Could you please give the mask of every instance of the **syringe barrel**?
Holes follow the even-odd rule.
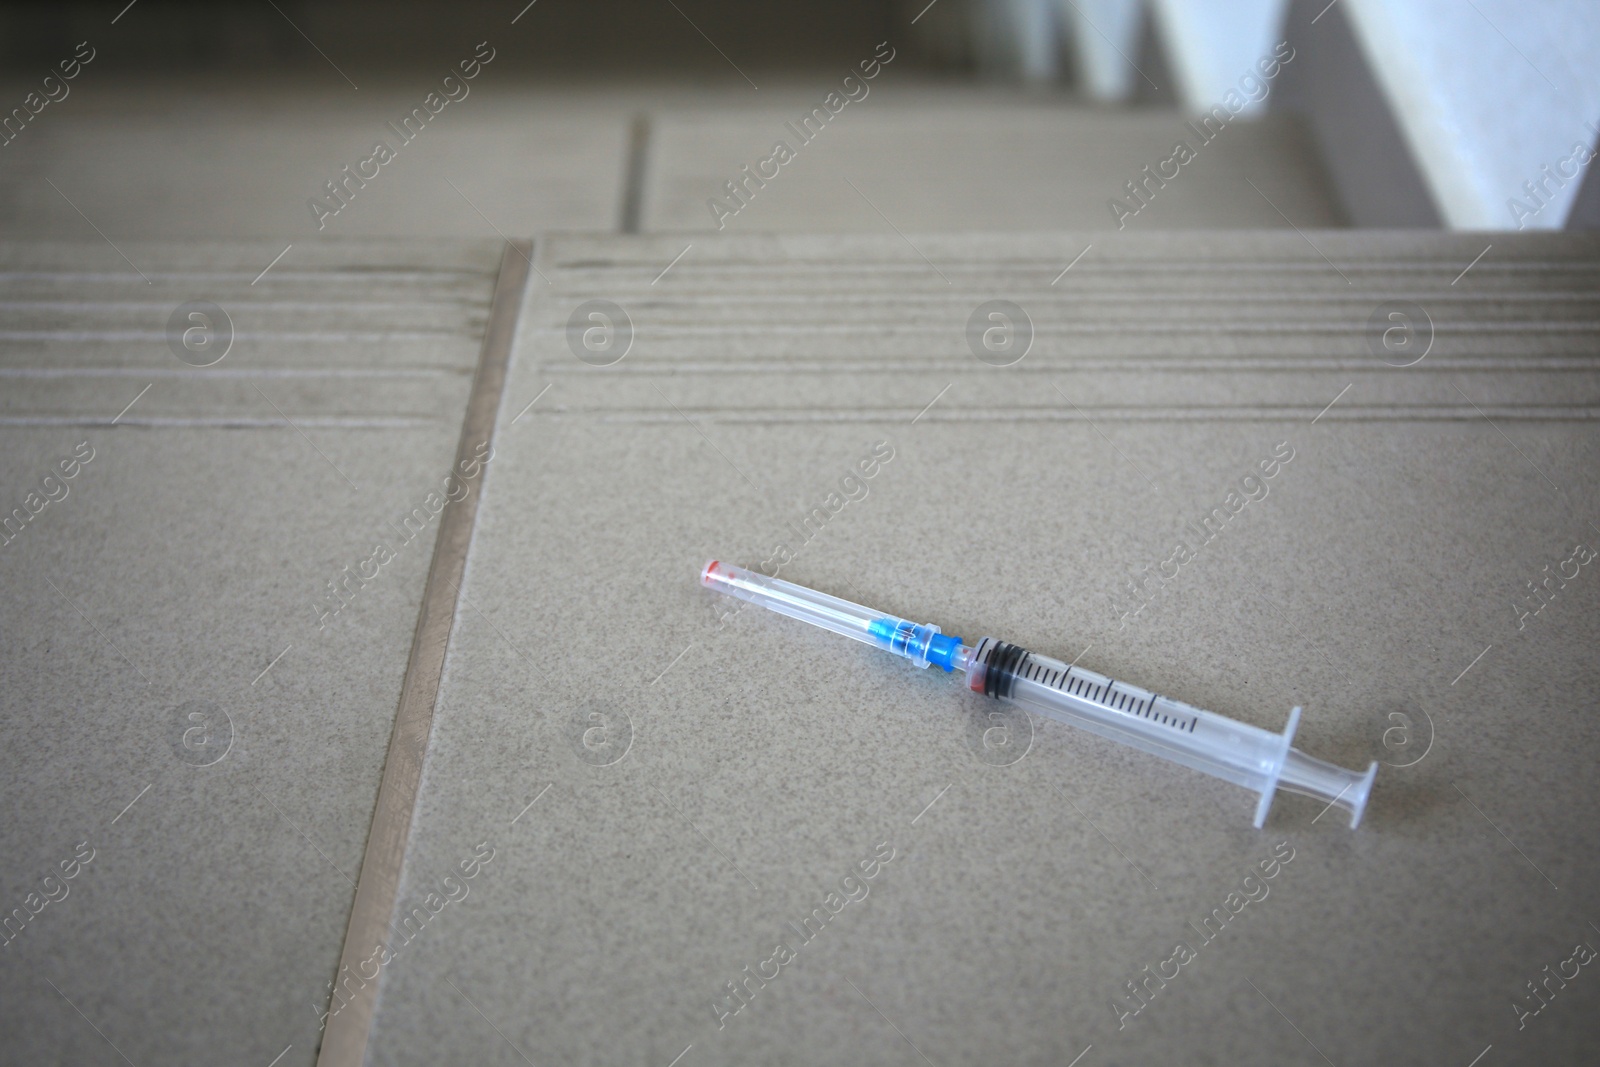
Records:
[[[979,693],[1013,702],[1050,717],[1231,782],[1260,794],[1255,823],[1260,828],[1278,786],[1338,804],[1351,814],[1352,828],[1359,822],[1377,764],[1361,775],[1308,757],[1290,747],[1300,709],[1293,709],[1286,732],[1278,734],[1221,716],[991,638],[983,638],[966,656],[969,687]]]

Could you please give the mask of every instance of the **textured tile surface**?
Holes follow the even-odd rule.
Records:
[[[0,225],[9,236],[94,238],[96,226],[113,240],[254,237],[304,242],[317,239],[396,236],[481,238],[526,235],[545,228],[611,229],[618,225],[631,106],[596,94],[577,99],[568,91],[529,89],[503,64],[490,64],[407,141],[396,130],[447,72],[376,81],[360,89],[281,79],[253,85],[247,78],[222,84],[159,81],[115,90],[84,76],[78,91],[48,111],[4,150],[6,173],[0,177]],[[314,197],[336,207],[328,182],[340,182],[347,204],[321,221],[308,205]],[[394,150],[394,159],[376,166],[364,164],[380,140]]]
[[[426,502],[450,468],[501,250],[491,242],[304,247],[251,284],[281,247],[275,243],[120,246],[148,282],[106,245],[10,244],[0,250],[0,481],[7,515],[44,505],[0,545],[0,855],[0,907],[25,919],[0,950],[0,1060],[21,1063],[121,1063],[108,1042],[136,1064],[251,1062],[312,1063],[320,1010],[335,970],[438,520]],[[230,352],[209,368],[180,361],[168,344],[168,315],[192,298],[225,308],[236,329]],[[326,584],[360,568],[381,541],[394,556],[333,601]],[[62,884],[80,842],[93,857]]]
[[[707,239],[661,277],[680,240],[559,237],[545,242],[507,393],[434,735],[402,901],[413,922],[385,975],[371,1062],[672,1063],[798,1062],[1067,1063],[1114,1063],[1463,1062],[1581,1062],[1598,1038],[1587,970],[1519,1032],[1512,1000],[1595,932],[1594,659],[1600,592],[1591,563],[1518,628],[1526,585],[1596,541],[1596,242],[1506,239],[1453,286],[1482,245],[1471,237],[1272,234],[1128,237],[1104,243],[1051,285],[1093,235],[900,237]],[[1354,834],[1307,800],[1284,795],[1259,833],[1245,792],[1048,722],[1005,721],[940,677],[780,617],[715,601],[694,580],[708,557],[756,565],[791,550],[782,576],[975,638],[988,631],[1273,730],[1303,704],[1302,748],[1351,767],[1384,760],[1365,826]],[[1137,615],[1121,588],[1168,557],[1185,524],[1222,505],[1263,457],[1286,446],[1294,456]],[[969,314],[987,299],[1014,300],[1037,331],[1028,355],[1007,368],[978,361],[963,336]],[[568,317],[590,298],[625,307],[634,339],[620,363],[589,367],[568,348]],[[1386,300],[1414,301],[1433,322],[1431,351],[1409,368],[1410,349],[1369,347],[1369,318]],[[811,941],[793,930],[879,845],[894,858]],[[1198,954],[1118,1028],[1128,983],[1159,970],[1181,940]],[[858,484],[844,477],[876,448],[894,455]],[[1274,851],[1292,858],[1267,882],[1243,882]],[[734,980],[748,981],[748,1007],[719,1020]],[[1212,942],[1188,925],[1237,910]],[[797,955],[770,975],[778,941]],[[494,858],[461,880],[476,848]]]
[[[1203,142],[1176,111],[1099,109],[955,95],[936,104],[889,92],[868,96],[827,120],[801,123],[835,86],[821,83],[813,95],[782,108],[663,110],[654,124],[644,229],[656,231],[718,229],[736,232],[891,232],[899,230],[1086,230],[1149,229],[1323,227],[1342,224],[1311,143],[1294,119],[1284,116],[1232,123]],[[1180,139],[1195,152],[1192,161],[1166,165]],[[1141,182],[1146,205],[1129,195],[1128,182]],[[706,203],[719,197],[732,216],[715,214]],[[788,163],[773,154],[780,141],[794,154]],[[743,206],[725,188],[740,181]],[[1121,217],[1110,205],[1116,197],[1130,214]],[[878,77],[890,81],[892,67]]]
[[[1062,97],[952,88],[890,65],[808,144],[787,127],[813,112],[844,77],[784,77],[732,92],[678,80],[571,85],[523,81],[527,69],[491,64],[406,144],[394,129],[437,83],[429,78],[376,80],[355,93],[341,83],[157,80],[116,90],[85,75],[77,90],[5,148],[0,180],[0,225],[9,236],[92,238],[97,228],[112,240],[253,237],[290,241],[377,236],[486,237],[558,230],[608,231],[621,226],[630,187],[638,190],[640,228],[649,232],[715,229],[706,201],[785,141],[796,155],[766,187],[744,186],[755,199],[724,223],[736,233],[925,230],[1117,229],[1113,197],[1137,213],[1122,220],[1131,229],[1336,226],[1342,223],[1313,148],[1298,124],[1286,115],[1232,123],[1204,143],[1174,110],[1085,108]],[[1181,139],[1196,151],[1194,160],[1150,179]],[[308,203],[318,197],[331,208],[330,181],[349,203],[321,220]],[[395,149],[395,159],[377,168],[364,164],[379,139]],[[632,122],[641,115],[649,125],[643,144],[630,143]],[[1147,207],[1129,195],[1128,182],[1140,182]]]

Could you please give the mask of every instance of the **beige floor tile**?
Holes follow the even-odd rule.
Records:
[[[0,967],[0,1045],[14,1062],[101,1063],[109,1042],[136,1063],[260,1062],[313,1063],[319,1010],[335,971],[437,524],[427,500],[450,470],[501,249],[494,240],[403,246],[347,242],[299,247],[252,286],[279,247],[275,242],[120,246],[148,283],[107,247],[13,243],[0,247],[0,481],[7,515],[39,509],[0,546],[0,779],[3,912],[34,911],[40,895],[67,893],[8,934]],[[237,328],[231,350],[213,367],[192,367],[169,348],[166,323],[174,307],[193,298],[224,307]],[[326,585],[361,567],[381,541],[393,555],[335,602]],[[83,842],[92,859],[63,884],[59,867]]]
[[[980,95],[918,104],[909,94],[849,104],[819,131],[800,122],[827,95],[819,90],[815,99],[775,110],[708,109],[662,114],[654,125],[644,229],[657,231],[722,229],[728,232],[863,232],[985,230],[1010,231],[1225,228],[1327,227],[1341,225],[1340,214],[1306,134],[1290,116],[1235,122],[1204,143],[1176,112],[984,100]],[[1157,171],[1181,139],[1196,151],[1192,161]],[[794,154],[787,164],[768,163],[780,141]],[[1129,196],[1128,182],[1145,182],[1146,205]],[[723,183],[743,181],[744,205],[732,198]],[[774,178],[762,185],[745,179],[740,167]],[[718,197],[731,215],[713,211],[706,202]],[[1114,198],[1126,204],[1127,217],[1112,209]]]
[[[707,238],[658,281],[683,238],[551,238],[539,254],[554,287],[536,291],[522,328],[435,730],[401,904],[407,914],[478,853],[494,856],[407,937],[385,975],[371,1061],[384,1064],[467,1058],[598,1064],[731,1063],[1068,1062],[1093,1043],[1096,1062],[1284,1063],[1323,1054],[1336,1063],[1470,1059],[1491,1042],[1537,1062],[1581,1060],[1595,1029],[1574,995],[1518,1034],[1507,998],[1591,933],[1583,895],[1597,873],[1580,828],[1594,821],[1591,663],[1600,586],[1581,576],[1521,627],[1512,607],[1528,582],[1595,539],[1583,502],[1595,498],[1595,241],[1509,239],[1452,287],[1480,246],[1469,236],[1316,234],[1236,235],[1134,235],[1108,241],[1053,288],[1049,280],[1094,234],[930,238],[915,251],[891,236]],[[760,566],[782,543],[795,553],[783,576],[968,636],[994,633],[1270,729],[1303,705],[1302,748],[1351,767],[1384,760],[1365,826],[1354,833],[1302,798],[1280,796],[1265,831],[1251,830],[1252,795],[1050,722],[1009,725],[1032,742],[1014,765],[982,743],[992,706],[879,653],[753,608],[733,615],[695,582],[708,557]],[[1293,457],[1141,612],[1121,621],[1123,583],[1168,557],[1175,538],[1281,449]],[[982,299],[1023,304],[1038,329],[1032,350],[1012,367],[991,366],[967,350],[963,322]],[[630,315],[632,348],[609,368],[580,363],[567,343],[568,319],[588,299],[612,300]],[[1435,320],[1434,348],[1412,368],[1368,344],[1367,319],[1383,299],[1411,299]],[[895,858],[810,941],[791,928],[880,845]],[[1114,1003],[1184,940],[1199,954],[1121,1029]],[[713,1008],[783,940],[798,954],[728,1019]],[[1191,928],[1243,887],[1257,896],[1209,945]],[[841,479],[876,448],[894,453],[859,490]],[[808,531],[796,528],[841,485],[856,498]],[[1293,859],[1264,884],[1241,881],[1274,851]]]

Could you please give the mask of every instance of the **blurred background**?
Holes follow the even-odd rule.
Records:
[[[1588,3],[1519,4],[1506,0],[835,0],[798,4],[673,0],[404,3],[139,0],[105,3],[74,1],[0,7],[6,142],[0,149],[0,227],[13,236],[92,236],[87,219],[113,238],[524,234],[549,229],[659,232],[716,228],[841,232],[893,224],[921,230],[1395,226],[1490,230],[1588,228],[1597,223],[1597,183],[1587,163],[1600,119],[1600,8]],[[894,55],[859,102],[769,189],[744,186],[762,206],[731,218],[707,205],[732,178],[887,40]],[[483,41],[496,58],[405,152],[411,160],[359,191],[362,202],[330,221],[309,205]],[[81,49],[93,56],[76,77],[51,89],[42,81]],[[1228,130],[1205,142],[1184,121],[1208,113],[1228,121]],[[1190,166],[1161,166],[1182,138],[1204,159]]]

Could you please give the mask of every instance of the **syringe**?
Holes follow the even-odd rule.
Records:
[[[939,626],[918,624],[785,581],[712,560],[704,567],[702,585],[903,656],[924,669],[931,664],[965,673],[968,688],[989,697],[1004,700],[1260,793],[1253,825],[1262,828],[1276,790],[1281,787],[1338,806],[1349,813],[1352,830],[1360,822],[1378,766],[1375,760],[1363,774],[1310,757],[1291,745],[1302,709],[1293,707],[1282,735],[1245,724],[989,637],[969,648],[960,637],[941,634]]]

